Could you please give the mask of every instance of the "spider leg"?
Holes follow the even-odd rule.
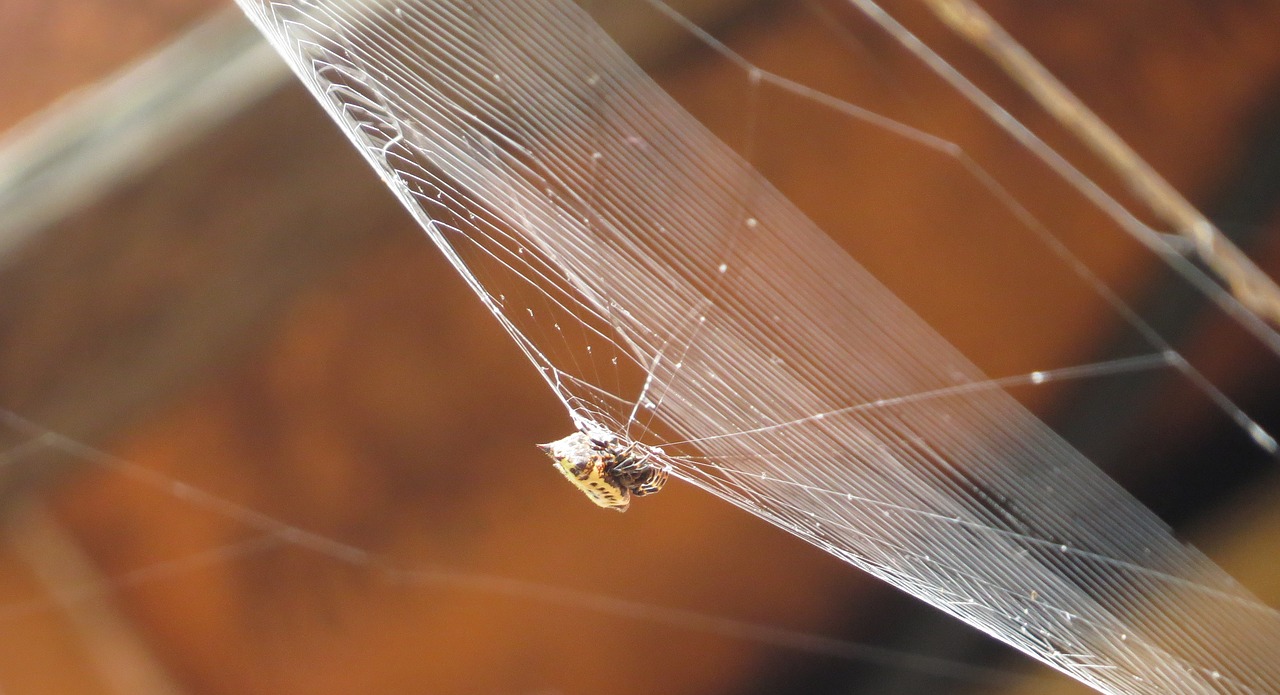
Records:
[[[626,448],[618,452],[614,456],[615,463],[611,471],[620,477],[633,478],[644,473],[653,452],[644,449],[637,457],[638,444],[633,443]]]
[[[648,466],[628,487],[633,496],[640,497],[655,493],[661,490],[668,480],[668,470],[663,466]]]

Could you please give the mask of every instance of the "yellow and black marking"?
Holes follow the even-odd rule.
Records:
[[[614,475],[625,489],[638,498],[660,491],[667,481],[668,475],[666,468],[651,464],[647,461],[629,461],[617,456],[618,465],[613,468]]]
[[[645,496],[659,491],[668,478],[666,469],[650,462],[651,451],[637,456],[640,445],[633,444],[624,448],[611,442],[596,442],[580,432],[538,447],[553,460],[556,469],[598,506],[623,512],[629,508],[632,495]]]

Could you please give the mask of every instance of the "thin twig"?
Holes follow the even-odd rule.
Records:
[[[1241,304],[1274,325],[1280,325],[1280,288],[1206,218],[1157,173],[1112,130],[983,10],[970,0],[926,0],[926,4],[941,21],[995,62],[1065,128],[1076,136],[1115,171],[1129,187],[1157,216],[1191,243],[1197,256],[1223,281]]]

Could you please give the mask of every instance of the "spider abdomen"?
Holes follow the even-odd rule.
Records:
[[[556,441],[538,447],[553,460],[557,470],[596,505],[624,512],[629,508],[632,495],[639,497],[655,493],[662,488],[668,477],[666,468],[653,462],[653,451],[637,443],[621,446],[612,436],[601,440],[578,432]]]

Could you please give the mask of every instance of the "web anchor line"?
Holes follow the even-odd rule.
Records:
[[[281,521],[184,482],[50,430],[11,411],[0,409],[0,423],[26,435],[20,442],[0,451],[0,463],[14,465],[46,448],[57,450],[210,512],[244,525],[255,533],[248,538],[158,562],[99,581],[63,587],[55,597],[37,598],[0,605],[0,622],[18,620],[70,604],[97,599],[119,591],[155,584],[221,563],[247,559],[293,545],[348,566],[371,571],[390,584],[482,593],[509,597],[638,622],[652,623],[682,630],[885,667],[935,675],[962,682],[992,685],[1010,685],[1026,681],[1020,673],[868,645],[750,622],[704,612],[670,607],[586,591],[580,586],[568,587],[505,576],[468,571],[444,565],[400,564],[362,548]]]
[[[1174,366],[1178,357],[1175,353],[1160,353],[1112,360],[1084,365],[1032,372],[1027,374],[1005,377],[941,388],[929,391],[882,399],[822,412],[785,422],[764,426],[754,429],[708,436],[696,439],[667,442],[668,446],[699,444],[720,439],[751,435],[815,423],[829,418],[926,400],[959,396],[970,393],[1028,385],[1038,385],[1068,380],[1092,378],[1160,369]]]
[[[1010,388],[1173,367],[1248,429],[1254,424],[1170,347],[1135,324],[1155,354],[995,379],[986,376],[826,235],[762,175],[675,102],[575,3],[564,0],[401,0],[388,7],[349,0],[239,1],[385,178],[407,182],[393,189],[537,367],[576,420],[586,418],[656,451],[694,483],[1106,693],[1174,693],[1193,683],[1205,691],[1280,691],[1280,620],[1207,558],[1177,540],[1166,525],[1012,397]],[[848,0],[904,51],[978,106],[1063,179],[1279,355],[1280,337],[1052,150],[871,0]],[[937,153],[1006,205],[1008,196],[958,144],[760,69],[661,2],[647,0],[695,40],[742,69],[754,110],[762,108],[758,85],[770,85],[895,136],[898,146]],[[591,484],[632,483],[633,444],[600,436],[562,457]],[[575,337],[581,335],[644,374],[637,399],[617,397],[633,388],[598,383],[612,371]],[[1044,230],[1017,205],[1005,209],[1034,234]],[[324,76],[359,81],[358,89],[331,89]],[[456,212],[448,239],[432,217]],[[1109,301],[1116,297],[1086,272],[1079,276]],[[1060,549],[1023,547],[1032,539],[1060,540]],[[413,190],[423,180],[441,188],[433,197]],[[1034,604],[1034,595],[1052,596],[1052,610]],[[1111,306],[1122,319],[1135,318],[1122,303]],[[750,243],[736,221],[751,220]]]

